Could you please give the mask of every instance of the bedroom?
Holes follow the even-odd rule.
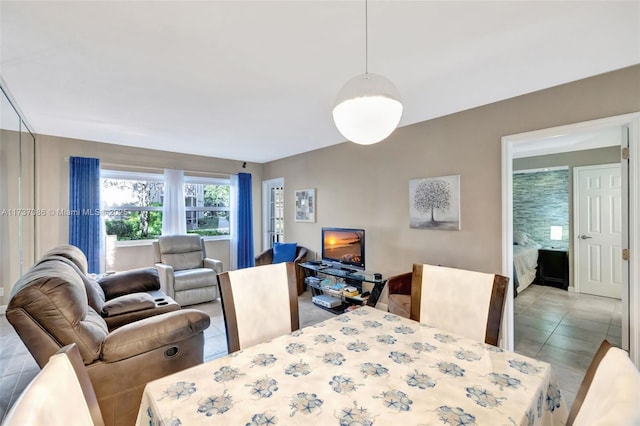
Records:
[[[577,241],[575,233],[574,206],[574,174],[578,167],[620,163],[619,129],[615,132],[605,132],[590,137],[592,144],[590,148],[569,152],[550,154],[527,152],[513,155],[513,229],[514,283],[517,287],[517,295],[514,304],[514,333],[516,350],[542,357],[564,357],[568,368],[581,364],[575,358],[595,351],[598,345],[597,338],[606,337],[622,345],[621,330],[620,300],[594,296],[581,285],[582,293],[575,291],[576,272],[573,268],[581,265],[573,260],[579,258]],[[568,270],[568,291],[560,288],[564,287],[559,281],[552,286],[532,285],[540,283],[538,251],[548,252],[547,248],[554,248],[553,252],[562,254]],[[556,146],[561,144],[556,140]]]

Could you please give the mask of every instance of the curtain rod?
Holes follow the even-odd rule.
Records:
[[[100,166],[115,167],[143,170],[158,172],[161,172],[165,169],[178,169],[174,167],[151,166],[126,164],[122,163],[106,162],[100,161]],[[237,173],[226,173],[214,172],[199,170],[189,170],[185,169],[184,172],[187,173],[195,173],[204,174],[216,177],[228,177],[239,174]],[[64,158],[64,162],[69,162],[69,158],[68,156]]]

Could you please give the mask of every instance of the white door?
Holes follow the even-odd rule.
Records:
[[[277,179],[266,180],[262,182],[263,230],[262,249],[266,250],[273,247],[274,242],[280,242],[284,241],[284,178],[275,178]]]
[[[574,201],[576,222],[575,227],[575,245],[578,258],[575,270],[575,282],[576,292],[621,299],[623,282],[622,267],[622,199],[621,194],[622,188],[621,167],[620,164],[574,167]]]

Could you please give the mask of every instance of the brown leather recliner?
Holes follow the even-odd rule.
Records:
[[[132,322],[110,331],[104,319],[89,305],[85,285],[78,268],[71,265],[69,260],[59,256],[51,256],[33,266],[13,288],[6,316],[39,365],[43,367],[54,353],[65,345],[76,343],[93,384],[106,425],[134,425],[145,383],[201,363],[203,359],[204,331],[210,324],[210,318],[206,313],[191,309],[173,311]]]
[[[49,260],[61,260],[76,268],[85,285],[89,305],[105,319],[110,331],[128,323],[152,316],[181,309],[179,304],[160,290],[160,283],[157,270],[152,267],[135,269],[121,272],[103,277],[96,281],[91,277],[87,275],[87,259],[83,252],[78,248],[72,245],[61,245],[45,253],[38,263],[45,262]]]
[[[388,293],[388,311],[403,317],[410,318],[411,292],[412,272],[407,272],[389,277],[387,281]]]
[[[305,285],[304,281],[305,275],[303,270],[299,265],[299,263],[306,261],[309,253],[308,248],[298,245],[296,248],[296,256],[293,262],[295,264],[297,289],[298,295],[302,294],[305,289]],[[273,263],[273,247],[264,251],[255,258],[255,266],[259,266]]]

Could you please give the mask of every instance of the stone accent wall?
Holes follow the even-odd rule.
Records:
[[[569,248],[569,169],[556,170],[513,174],[513,230],[526,232],[538,243],[544,247]],[[563,226],[563,238],[560,242],[550,240],[550,226]]]

